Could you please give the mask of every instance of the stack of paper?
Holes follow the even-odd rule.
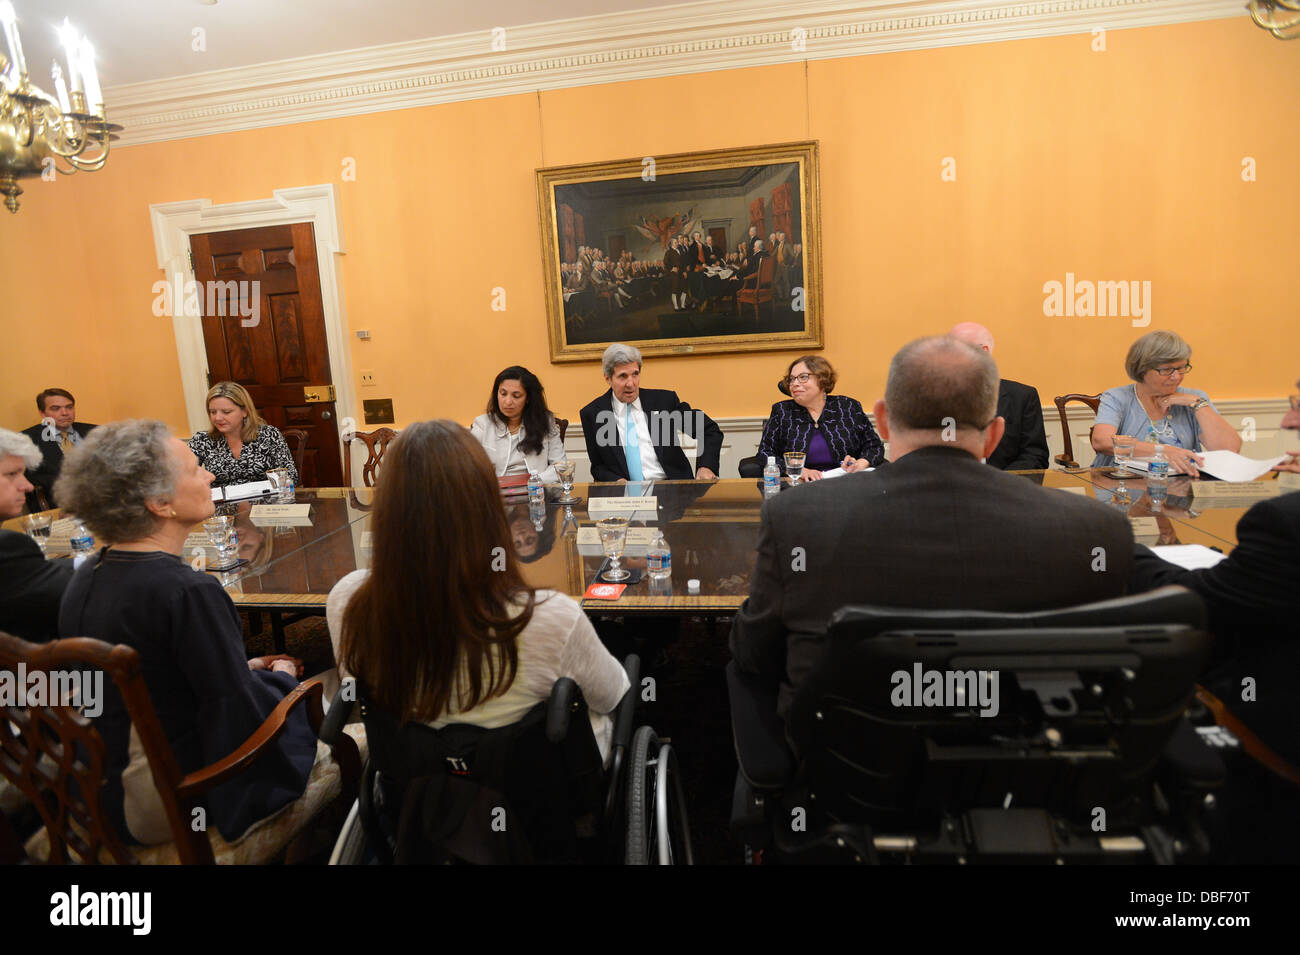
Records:
[[[1189,545],[1170,545],[1151,547],[1152,551],[1163,560],[1173,563],[1185,569],[1193,570],[1211,567],[1225,559],[1226,555],[1203,545],[1193,544]]]

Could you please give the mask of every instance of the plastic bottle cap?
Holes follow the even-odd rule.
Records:
[[[776,462],[775,456],[767,456],[767,462],[769,466],[775,466]]]
[[[696,579],[690,579],[687,583],[688,593],[693,594],[698,594],[700,591],[700,580]]]

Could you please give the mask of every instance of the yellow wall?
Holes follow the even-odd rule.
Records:
[[[371,330],[370,343],[349,338],[353,370],[374,369],[379,387],[357,390],[361,397],[393,396],[399,423],[434,415],[468,421],[481,410],[494,372],[513,362],[540,373],[555,411],[570,418],[604,387],[595,365],[549,364],[533,173],[535,167],[812,138],[821,141],[826,355],[841,369],[841,391],[871,403],[882,393],[888,358],[901,343],[969,318],[994,328],[1002,372],[1052,394],[1122,384],[1124,351],[1141,330],[1121,318],[1045,318],[1042,283],[1065,277],[1151,280],[1154,328],[1175,328],[1192,342],[1196,369],[1188,383],[1225,399],[1286,394],[1300,370],[1295,307],[1285,293],[1294,283],[1300,112],[1293,96],[1300,46],[1276,41],[1243,18],[1109,33],[1106,52],[1093,52],[1089,35],[870,56],[623,83],[399,111],[121,149],[101,173],[26,183],[21,213],[0,219],[0,272],[6,371],[0,383],[0,422],[12,427],[34,422],[33,394],[48,384],[69,387],[88,421],[147,415],[187,428],[171,320],[151,315],[156,269],[149,204],[202,197],[221,203],[269,197],[274,188],[338,182],[347,252],[339,265],[349,328]],[[792,354],[654,358],[643,377],[646,387],[673,387],[715,416],[762,415],[778,396],[772,384]],[[507,312],[490,310],[492,287],[507,288]],[[1258,182],[1240,179],[1245,155],[1258,161]],[[941,181],[941,160],[956,158],[957,182]],[[356,158],[356,182],[341,181],[344,157]]]

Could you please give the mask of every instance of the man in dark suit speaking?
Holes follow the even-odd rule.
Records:
[[[687,480],[694,478],[716,481],[723,437],[722,431],[707,415],[680,400],[674,391],[640,389],[641,354],[635,347],[615,343],[607,348],[602,358],[602,371],[611,388],[579,412],[594,481],[636,481],[662,479]],[[678,432],[685,432],[700,442],[698,466],[694,472],[677,442]]]
[[[46,388],[35,397],[43,421],[23,431],[36,445],[42,457],[41,463],[27,474],[34,488],[27,496],[28,507],[32,512],[43,509],[36,493],[36,488],[42,492],[50,507],[56,506],[53,489],[61,468],[64,455],[79,443],[96,425],[75,421],[75,401],[70,392],[60,388]]]
[[[1001,470],[1031,470],[1044,469],[1049,466],[1049,455],[1039,394],[1035,388],[1013,380],[1001,379],[999,383],[998,414],[1007,423],[1004,436],[987,460],[988,464]],[[971,322],[964,322],[956,325],[949,331],[949,335],[983,350],[991,356],[994,348],[994,340],[991,332],[984,326]]]
[[[874,406],[878,431],[888,442],[892,463],[880,469],[788,488],[764,505],[750,595],[733,622],[730,649],[738,667],[778,691],[778,713],[786,718],[795,693],[822,657],[827,619],[842,606],[859,603],[907,607],[1024,611],[1065,606],[1122,595],[1132,566],[1133,535],[1126,516],[1092,499],[1047,488],[981,464],[1003,436],[1003,422],[996,414],[998,372],[990,356],[948,336],[917,340],[903,347],[891,361],[885,399]]]

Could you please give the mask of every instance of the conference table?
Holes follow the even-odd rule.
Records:
[[[762,501],[761,483],[750,478],[712,481],[659,481],[638,490],[654,498],[653,510],[623,511],[632,522],[622,565],[640,575],[613,600],[584,596],[606,562],[594,522],[603,514],[638,504],[626,499],[627,487],[619,484],[575,484],[576,505],[559,504],[560,487],[548,487],[545,507],[531,511],[526,501],[506,504],[514,545],[526,581],[532,586],[556,590],[579,600],[589,613],[619,615],[729,615],[745,601],[755,563]],[[235,517],[240,565],[215,574],[240,610],[271,612],[278,631],[280,614],[322,613],[332,586],[349,572],[370,566],[373,489],[299,489],[294,501],[308,505],[306,516],[266,516],[257,499],[218,506]],[[1235,544],[1235,525],[1252,500],[1198,503],[1188,478],[1173,478],[1165,506],[1155,511],[1139,477],[1121,483],[1103,469],[1016,472],[1018,476],[1047,488],[1088,496],[1125,511],[1132,518],[1153,517],[1159,544],[1201,544],[1227,553]],[[672,577],[666,581],[651,580],[645,572],[645,550],[654,528],[662,529],[672,551]],[[182,556],[197,567],[217,567],[217,556],[197,526]],[[67,554],[67,540],[57,533],[48,547],[51,559]],[[687,592],[690,579],[699,580],[699,593]],[[22,531],[21,518],[3,526]],[[802,488],[786,486],[781,493],[801,493]],[[1271,491],[1259,481],[1259,497]]]

